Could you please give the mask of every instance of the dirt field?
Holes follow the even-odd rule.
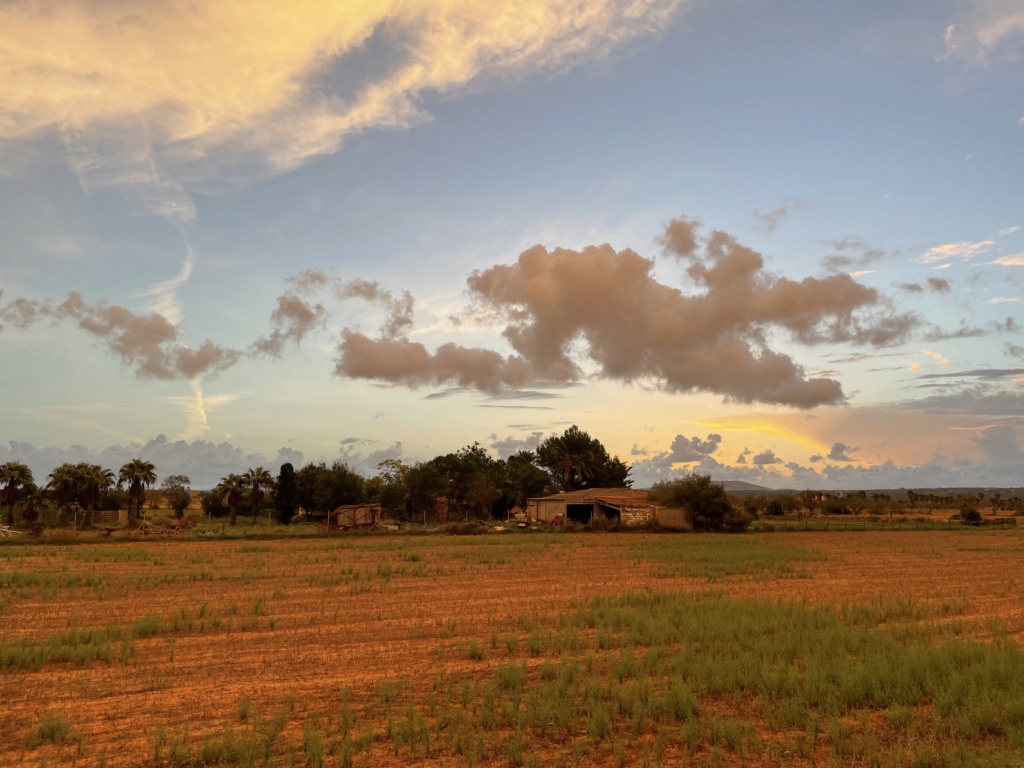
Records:
[[[488,681],[523,666],[526,692],[547,674],[545,665],[579,660],[589,671],[634,653],[618,639],[603,645],[600,630],[564,620],[596,596],[662,593],[692,595],[694,600],[784,601],[810,606],[872,606],[880,627],[899,623],[938,628],[939,637],[1016,644],[1024,637],[1024,536],[1016,531],[774,533],[734,537],[601,534],[511,534],[474,537],[375,537],[301,538],[272,541],[148,541],[0,546],[0,702],[0,765],[469,765],[868,765],[867,748],[843,759],[838,738],[800,728],[776,729],[748,695],[701,698],[701,714],[662,728],[633,723],[626,739],[627,711],[614,708],[608,731],[595,735],[593,711],[585,722],[552,730],[509,727],[515,716],[505,712],[486,730]],[[926,701],[907,724],[874,747],[889,765],[955,764],[933,735],[900,742],[901,729],[931,718]],[[961,739],[969,753],[1005,755],[1016,749],[1012,701],[1000,732],[972,731]],[[699,720],[729,708],[732,724],[743,711],[760,732],[745,740],[696,730]],[[880,713],[863,707],[834,721],[854,733]],[[467,742],[446,724],[461,695]],[[938,763],[916,760],[932,748]]]

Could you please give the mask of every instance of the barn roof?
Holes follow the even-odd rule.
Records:
[[[379,508],[381,507],[381,503],[362,503],[358,504],[342,505],[334,509],[333,512],[350,511],[354,511]]]
[[[569,504],[583,503],[610,503],[616,506],[626,504],[650,504],[648,491],[619,487],[617,488],[594,488],[555,494],[549,496],[533,498],[529,501],[562,501]]]

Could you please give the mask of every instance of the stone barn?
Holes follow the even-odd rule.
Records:
[[[624,488],[596,488],[556,494],[527,500],[527,512],[530,518],[548,524],[560,514],[566,519],[587,526],[597,517],[627,525],[642,525],[654,520],[654,507],[649,501],[647,492]]]
[[[683,510],[656,505],[650,501],[648,491],[628,488],[595,488],[530,499],[527,504],[527,514],[530,519],[549,524],[561,513],[563,520],[570,520],[578,524],[589,525],[596,518],[618,523],[624,526],[639,526],[655,523],[668,528],[690,528]]]

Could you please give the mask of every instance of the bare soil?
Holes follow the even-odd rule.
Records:
[[[545,619],[593,597],[635,591],[715,591],[742,598],[836,604],[896,595],[935,605],[956,605],[956,619],[983,627],[1000,621],[1018,642],[1024,637],[1024,537],[1017,530],[946,532],[822,532],[759,534],[764,538],[820,552],[825,558],[800,564],[810,578],[734,577],[709,583],[706,578],[656,576],[653,563],[641,554],[648,535],[603,534],[450,538],[365,537],[266,541],[160,541],[19,548],[18,557],[0,557],[0,574],[78,574],[93,579],[93,586],[8,586],[0,588],[0,634],[9,642],[24,638],[39,641],[70,628],[126,627],[145,617],[159,617],[160,631],[153,637],[140,637],[127,652],[116,642],[112,661],[86,664],[50,663],[38,669],[0,669],[0,766],[68,765],[152,765],[157,733],[188,734],[195,740],[239,721],[240,701],[249,700],[254,711],[268,715],[290,701],[293,709],[272,765],[301,765],[302,713],[338,711],[345,689],[367,697],[380,681],[400,679],[424,696],[438,672],[482,675],[499,662],[496,653],[474,663],[464,652],[469,642],[521,633],[522,617]],[[48,711],[65,715],[80,736],[77,743],[26,748],[25,737]],[[357,760],[356,765],[406,764],[383,747]],[[466,764],[443,758],[434,765]]]

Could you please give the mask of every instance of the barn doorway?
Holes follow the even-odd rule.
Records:
[[[566,504],[566,514],[567,518],[575,523],[586,525],[590,525],[593,514],[593,504]]]

